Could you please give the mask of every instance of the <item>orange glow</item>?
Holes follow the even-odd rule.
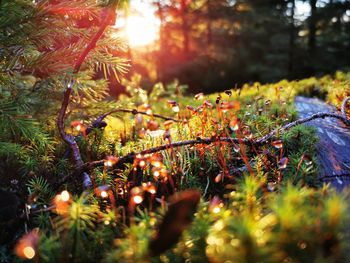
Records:
[[[153,43],[158,40],[159,34],[159,20],[154,17],[147,16],[134,15],[130,15],[126,20],[126,34],[130,47],[139,47],[148,45]]]
[[[143,201],[143,197],[139,195],[137,195],[133,197],[133,201],[135,204],[139,204]]]
[[[68,191],[64,190],[65,191],[62,191],[60,196],[61,200],[65,202],[69,201],[70,197],[70,195]]]
[[[108,193],[105,191],[101,191],[101,197],[104,198],[108,197]]]
[[[156,190],[155,186],[151,186],[153,187],[149,187],[148,192],[154,195],[155,193],[156,195]]]
[[[29,259],[29,260],[34,258],[36,254],[36,251],[39,239],[39,234],[38,229],[33,230],[27,234],[26,234],[20,238],[15,247],[15,251],[18,257],[22,258],[23,259]]]
[[[155,177],[159,177],[160,175],[160,171],[157,170],[153,172],[153,174]]]
[[[139,164],[141,166],[139,167],[144,167],[146,164],[147,163],[143,160],[141,160]]]
[[[70,200],[70,196],[68,192],[66,191],[64,191],[60,194],[56,195],[53,201],[54,207],[55,205],[55,210],[57,214],[61,214],[62,215],[67,213],[70,205],[68,201]]]
[[[35,254],[35,252],[34,248],[33,248],[29,246],[28,246],[24,248],[23,251],[24,256],[28,259],[30,259],[34,258]]]
[[[118,162],[118,158],[113,156],[109,156],[105,159],[104,166],[107,167],[111,167]]]
[[[76,131],[81,132],[85,133],[86,129],[86,128],[82,121],[78,120],[79,121],[73,121],[71,122],[71,126],[72,128],[78,130]]]
[[[219,206],[215,206],[213,209],[213,213],[219,213],[221,209]]]

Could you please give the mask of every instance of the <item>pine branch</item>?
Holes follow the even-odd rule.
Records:
[[[104,51],[98,50],[94,50],[91,57],[90,55],[87,59],[87,63],[94,67],[98,70],[103,71],[105,78],[109,77],[107,76],[113,74],[115,78],[119,83],[121,81],[120,80],[119,76],[127,73],[130,66],[130,62],[129,59],[122,58],[120,57],[116,57],[112,54],[106,51],[106,47]]]
[[[114,16],[115,10],[109,7],[107,7],[101,12],[101,17],[105,17],[104,18],[98,31],[79,57],[75,65],[74,69],[74,73],[80,72],[79,71],[81,66],[87,56],[92,49],[94,49],[96,46],[97,41],[101,38],[107,27],[111,24],[111,20],[116,18]]]
[[[74,79],[71,79],[68,83],[64,96],[57,120],[57,124],[60,135],[64,142],[69,145],[72,152],[75,163],[76,169],[81,169],[79,168],[84,165],[81,157],[80,151],[74,136],[66,134],[64,127],[64,122],[67,109],[72,91],[72,88],[74,84]],[[115,19],[115,9],[113,8],[107,7],[102,11],[101,15],[104,19],[101,24],[100,28],[90,42],[83,51],[78,59],[75,64],[73,73],[78,73],[85,59],[91,50],[95,47],[97,42],[102,36],[104,32],[111,22],[111,19]]]
[[[44,13],[46,13],[56,15],[62,15],[60,16],[68,15],[74,18],[80,18],[86,16],[88,16],[92,18],[97,18],[98,14],[97,10],[96,5],[93,1],[84,1],[78,0],[80,1],[66,1],[63,3],[57,3],[53,5],[45,5],[45,3],[38,6],[38,10],[39,9]]]

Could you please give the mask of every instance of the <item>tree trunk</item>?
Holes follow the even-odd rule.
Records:
[[[189,28],[187,18],[187,5],[186,0],[181,0],[181,8],[180,12],[182,20],[182,25],[183,43],[183,55],[185,59],[187,59],[189,54]]]
[[[317,24],[316,16],[317,6],[316,8],[317,0],[310,0],[311,14],[310,13],[309,26],[309,31],[308,48],[311,58],[313,58],[316,50],[316,22]]]
[[[288,70],[289,76],[291,76],[293,75],[294,67],[294,62],[293,64],[294,58],[295,39],[295,23],[294,19],[295,11],[295,0],[292,0],[291,14],[290,19],[290,28],[289,47],[289,55]]]
[[[161,3],[161,1],[157,1],[156,4],[158,11],[158,15],[160,23],[159,32],[159,54],[158,59],[157,74],[157,78],[160,80],[162,80],[163,74],[162,75],[164,63],[163,59],[165,50],[166,50],[166,41],[164,25],[164,12],[163,7]]]
[[[210,47],[212,43],[212,23],[211,18],[212,20],[211,13],[211,0],[207,0],[207,47]]]

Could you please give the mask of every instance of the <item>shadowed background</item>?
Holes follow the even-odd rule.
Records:
[[[350,2],[342,0],[268,0],[264,1],[254,0],[163,0],[153,1],[131,0],[128,10],[121,14],[116,26],[121,35],[125,35],[129,42],[128,56],[133,64],[129,76],[135,73],[141,74],[145,86],[161,81],[166,83],[178,78],[182,84],[188,84],[192,93],[201,91],[212,92],[235,87],[247,82],[271,82],[286,78],[295,79],[332,73],[338,70],[348,70],[350,62]],[[121,86],[114,84],[113,92],[120,93]]]

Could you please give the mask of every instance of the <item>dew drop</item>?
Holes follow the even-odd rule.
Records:
[[[274,141],[270,144],[273,144],[271,145],[278,149],[282,148],[283,146],[282,140],[277,140],[275,141]]]
[[[221,182],[223,178],[222,173],[219,173],[215,178],[215,182],[217,183]]]
[[[267,185],[267,189],[270,193],[271,192],[275,191],[277,183],[276,185],[276,182],[268,182]]]
[[[287,166],[289,159],[286,157],[282,158],[278,163],[278,168],[281,169],[285,169]]]
[[[308,248],[307,247],[307,243],[303,241],[299,241],[301,242],[298,242],[298,247],[303,250],[304,249]]]
[[[237,146],[234,146],[233,149],[237,154],[240,150],[241,149]]]

